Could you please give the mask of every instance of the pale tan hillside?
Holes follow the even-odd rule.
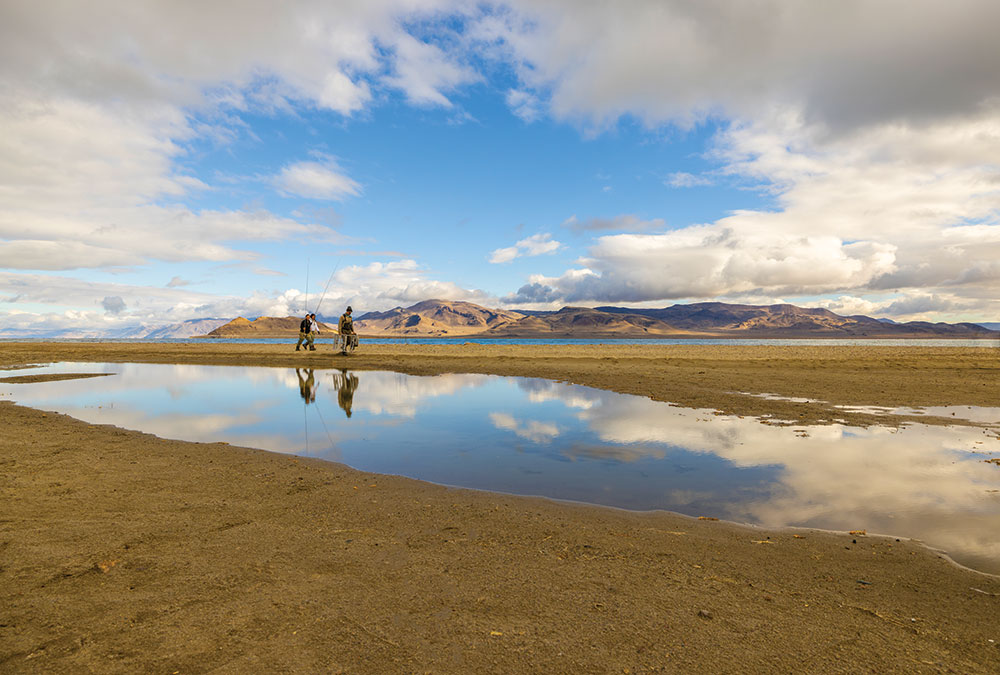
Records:
[[[208,333],[205,337],[214,338],[280,337],[293,337],[297,335],[302,317],[290,316],[286,317],[260,317],[252,321],[241,316]],[[335,327],[319,321],[320,331],[336,332]]]

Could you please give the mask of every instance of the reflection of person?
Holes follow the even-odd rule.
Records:
[[[359,378],[355,375],[343,369],[340,373],[336,373],[332,374],[334,387],[337,391],[338,395],[338,404],[344,411],[347,417],[350,418],[352,414],[353,397],[359,382]]]
[[[303,378],[302,369],[296,368],[296,372],[299,382],[300,394],[307,405],[315,401],[316,390],[313,369],[304,369],[307,376]]]
[[[341,354],[347,355],[348,351],[348,346],[352,348],[357,346],[357,336],[354,330],[352,314],[352,309],[349,305],[340,319],[338,325],[338,331],[341,337]]]
[[[310,350],[315,350],[313,329],[314,323],[314,314],[306,314],[300,324],[300,330],[298,340],[295,351],[299,351],[301,346],[305,343],[306,348]]]

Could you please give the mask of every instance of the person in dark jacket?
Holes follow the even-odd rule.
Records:
[[[300,330],[297,344],[295,350],[299,351],[304,342],[306,347],[308,350],[316,350],[313,344],[314,340],[314,335],[312,329],[314,315],[307,313],[300,324]]]

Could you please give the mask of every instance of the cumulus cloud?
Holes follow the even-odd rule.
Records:
[[[476,28],[483,42],[504,44],[506,56],[517,65],[524,90],[550,93],[550,109],[558,118],[586,120],[599,127],[631,114],[653,125],[669,121],[687,125],[710,115],[747,119],[765,116],[777,105],[803,110],[809,120],[843,130],[886,121],[920,122],[964,114],[998,94],[993,70],[983,64],[1000,63],[1000,46],[991,27],[1000,23],[1000,6],[988,0],[964,0],[954,3],[920,0],[861,1],[831,5],[780,0],[765,0],[750,5],[718,0],[692,3],[681,0],[631,0],[615,3],[580,3],[572,0],[514,1],[510,12],[489,14]]]
[[[516,89],[511,89],[507,91],[506,102],[516,116],[529,123],[533,122],[539,119],[542,113],[540,101],[537,96],[525,91]]]
[[[951,299],[931,294],[922,293],[888,303],[883,312],[889,316],[906,316],[925,315],[929,313],[945,312],[955,309],[955,302]]]
[[[328,226],[254,210],[197,210],[180,205],[193,194],[212,188],[181,169],[189,143],[205,137],[226,141],[242,122],[228,113],[290,111],[300,107],[324,108],[347,116],[371,103],[373,86],[403,89],[411,101],[447,105],[444,93],[476,79],[461,55],[419,41],[400,27],[407,21],[433,15],[447,6],[437,1],[321,4],[303,2],[278,6],[267,2],[221,3],[199,9],[196,20],[183,5],[164,3],[134,5],[126,9],[102,0],[86,7],[62,3],[42,5],[15,0],[0,9],[0,127],[0,185],[0,266],[26,270],[65,270],[140,265],[150,260],[251,260],[256,256],[239,242],[289,239],[338,241],[339,235]],[[359,194],[361,187],[328,159],[287,165],[272,183],[285,194],[332,201]]]
[[[274,180],[274,184],[284,193],[313,199],[332,200],[340,200],[347,196],[356,196],[360,194],[361,186],[343,173],[331,158],[324,162],[304,161],[285,166]]]
[[[13,269],[62,270],[140,265],[148,260],[246,260],[255,257],[231,242],[273,240],[289,237],[336,240],[336,232],[322,225],[305,223],[266,212],[194,210],[173,202],[205,186],[175,169],[175,161],[182,152],[176,141],[194,133],[188,120],[178,109],[158,104],[138,107],[61,99],[42,101],[13,93],[14,104],[0,107],[0,123],[8,132],[0,136],[0,207],[0,265]]]
[[[480,76],[472,69],[456,61],[454,54],[448,54],[439,47],[422,41],[403,31],[394,35],[395,58],[394,65],[395,74],[387,77],[385,81],[390,85],[403,91],[410,102],[419,105],[433,105],[449,108],[453,104],[444,94],[460,86],[481,80]]]
[[[496,306],[496,297],[482,290],[464,288],[452,282],[428,279],[427,272],[412,258],[387,262],[373,262],[367,265],[357,265],[339,269],[336,273],[323,306],[325,312],[327,308],[351,305],[359,316],[362,312],[386,310],[398,306],[407,306],[426,299],[464,300],[487,306]]]
[[[118,296],[108,296],[102,299],[101,305],[104,307],[105,311],[111,314],[121,314],[126,309],[126,305],[122,298]]]
[[[846,243],[835,237],[740,233],[736,229],[702,226],[661,234],[624,234],[601,237],[591,250],[587,268],[569,271],[558,278],[533,277],[532,283],[546,286],[567,302],[636,302],[694,297],[703,298],[731,294],[756,292],[766,288],[775,293],[822,293],[860,286],[893,269],[894,255],[892,246],[869,242]]]
[[[931,293],[920,290],[906,290],[875,300],[848,295],[817,300],[814,304],[842,315],[863,315],[875,317],[890,318],[897,321],[941,321],[944,315],[955,321],[977,321],[976,316],[1000,316],[1000,301],[996,298],[980,298],[964,297],[945,291]]]
[[[560,249],[563,245],[558,241],[551,239],[551,234],[545,233],[540,233],[518,241],[514,246],[494,250],[489,258],[489,262],[496,264],[509,262],[519,257],[530,257],[553,253]]]
[[[404,20],[420,21],[452,5],[438,0],[319,4],[303,1],[275,4],[260,0],[239,3],[223,2],[200,8],[195,18],[185,6],[169,3],[136,5],[125,11],[111,0],[97,0],[85,8],[71,3],[39,5],[16,0],[4,6],[5,39],[0,47],[0,72],[51,89],[65,91],[76,98],[95,101],[123,97],[129,100],[156,100],[181,105],[203,102],[206,91],[216,100],[243,109],[262,102],[274,107],[302,101],[344,114],[359,112],[372,98],[371,87],[383,77],[417,97],[432,99],[440,95],[435,87],[452,87],[464,81],[464,68],[454,61],[454,55],[421,43],[399,27]],[[383,73],[390,54],[395,62],[392,77]],[[178,44],[198,45],[198,49],[177,49]]]

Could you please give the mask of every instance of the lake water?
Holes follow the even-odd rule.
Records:
[[[1000,466],[985,461],[1000,456],[1000,408],[938,407],[926,412],[992,424],[989,428],[912,424],[899,427],[785,426],[546,380],[465,374],[417,377],[390,372],[188,365],[64,363],[3,373],[12,376],[50,372],[106,372],[108,377],[29,384],[0,384],[0,397],[41,409],[66,413],[90,423],[112,424],[181,440],[229,443],[338,461],[366,471],[404,475],[447,485],[586,502],[636,510],[662,509],[771,527],[800,526],[887,534],[920,539],[971,567],[1000,574]]]
[[[633,338],[603,339],[565,338],[485,338],[473,336],[448,338],[438,337],[426,337],[366,338],[362,336],[362,343],[382,344],[445,345],[449,344],[522,345],[536,346],[549,345],[719,345],[742,346],[875,346],[898,347],[970,347],[1000,349],[1000,337],[983,339],[868,339],[834,338],[768,339],[745,338],[735,339],[711,338]],[[183,343],[206,344],[220,343],[247,344],[294,344],[297,338],[171,338],[149,339],[99,338],[27,338],[3,337],[0,342],[126,343]],[[322,333],[315,343],[333,346],[335,340],[331,337],[324,337]]]

